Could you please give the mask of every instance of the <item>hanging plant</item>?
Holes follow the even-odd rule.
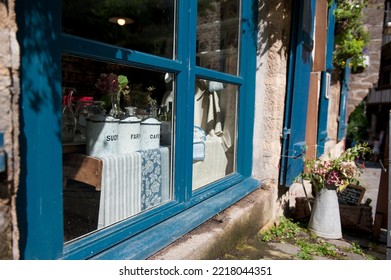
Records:
[[[336,21],[335,40],[334,63],[337,67],[344,68],[349,59],[349,66],[355,71],[359,68],[365,68],[366,66],[364,62],[367,55],[366,48],[369,41],[369,33],[363,22],[363,9],[367,4],[367,0],[341,0],[337,2],[337,6],[334,12]]]

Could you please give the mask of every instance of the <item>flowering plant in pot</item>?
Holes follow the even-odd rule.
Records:
[[[337,157],[332,158],[329,154],[328,157],[322,157],[310,159],[304,159],[306,170],[299,175],[299,178],[310,181],[311,185],[315,188],[315,191],[328,187],[333,186],[339,191],[343,191],[348,185],[356,181],[363,171],[365,167],[364,163],[360,163],[358,160],[365,157],[366,154],[371,153],[371,148],[368,147],[367,143],[359,144],[347,149]]]
[[[107,94],[111,100],[111,109],[109,114],[114,117],[118,117],[125,114],[122,110],[120,106],[121,95],[125,95],[129,94],[128,79],[125,75],[117,75],[113,73],[108,74],[102,73],[97,81],[95,85],[103,94]]]
[[[357,160],[364,158],[366,154],[372,152],[365,142],[364,144],[359,144],[347,149],[337,157],[332,158],[331,156],[311,159],[304,159],[306,170],[298,176],[302,178],[310,181],[312,186],[315,191],[315,200],[311,211],[311,215],[308,226],[310,231],[320,237],[331,239],[338,239],[342,237],[342,233],[339,208],[339,204],[337,195],[337,191],[343,191],[348,185],[353,183],[362,172],[365,166]]]

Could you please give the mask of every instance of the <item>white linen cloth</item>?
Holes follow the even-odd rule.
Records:
[[[236,113],[235,104],[231,104],[231,88],[224,89],[223,87],[214,85],[211,88],[209,81],[209,89],[206,81],[197,80],[197,85],[195,95],[194,120],[194,125],[201,127],[210,137],[218,136],[221,144],[226,152],[232,146],[231,135],[235,127],[235,119]],[[211,91],[209,90],[217,88],[225,91],[219,94],[216,90]],[[236,100],[235,96],[232,97]]]
[[[98,221],[98,229],[109,225],[131,216],[141,211],[141,154],[137,152],[126,154],[117,154],[104,156],[100,157],[103,163],[102,178],[102,182]]]
[[[207,133],[212,136],[216,135],[217,136],[223,136],[222,126],[221,121],[221,113],[218,95],[216,91],[214,91],[209,93],[209,102],[207,118]]]
[[[219,99],[218,93],[216,91],[210,92],[208,90],[201,88],[197,88],[195,96],[195,110],[194,125],[200,127],[208,134],[212,136],[222,136],[222,118]]]
[[[199,161],[193,162],[193,176],[192,189],[194,190],[219,179],[223,178],[226,174],[226,170],[228,161],[223,147],[219,138],[215,136],[216,137],[211,137],[207,136],[207,140],[205,142],[205,157],[203,161]]]
[[[170,149],[165,147],[148,150],[143,150],[127,154],[116,154],[99,157],[103,161],[102,180],[98,221],[98,229],[102,228],[124,219],[167,201],[170,199]]]

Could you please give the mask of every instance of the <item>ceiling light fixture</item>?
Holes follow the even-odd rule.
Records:
[[[108,20],[111,22],[117,24],[121,26],[124,26],[125,25],[134,23],[134,20],[130,18],[126,17],[113,17]]]

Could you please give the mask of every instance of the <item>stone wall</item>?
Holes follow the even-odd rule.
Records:
[[[285,202],[278,194],[278,187],[279,167],[281,151],[281,140],[284,118],[288,58],[290,35],[291,13],[291,1],[271,1],[261,0],[259,4],[258,48],[257,61],[255,113],[253,145],[253,177],[270,186],[274,192],[273,202],[274,218],[280,214]]]
[[[271,185],[277,184],[279,171],[279,165],[281,150],[281,136],[283,125],[287,76],[287,61],[289,48],[291,1],[266,1],[260,1],[259,12],[259,35],[256,81],[256,97],[255,106],[253,166],[253,176],[258,179]]]
[[[273,193],[269,187],[264,187],[255,191],[233,205],[223,211],[211,219],[174,242],[162,250],[153,255],[148,259],[155,260],[176,260],[180,259],[185,260],[210,259],[212,260],[221,259],[226,253],[231,251],[235,248],[237,244],[244,241],[258,233],[259,229],[269,222],[271,218],[273,210]]]
[[[355,109],[368,94],[373,87],[375,87],[378,81],[380,65],[380,61],[382,41],[383,22],[384,14],[384,0],[368,0],[368,6],[363,10],[364,16],[364,22],[370,33],[370,41],[368,45],[368,52],[370,60],[370,65],[361,73],[352,73],[349,86],[350,90],[349,93],[348,108],[347,112],[349,117],[351,112]]]
[[[5,174],[1,174],[0,179],[0,259],[19,259],[17,222],[16,213],[16,204],[15,204],[18,181],[19,167],[19,147],[18,143],[19,129],[19,113],[18,104],[20,90],[19,87],[19,46],[17,42],[16,35],[17,29],[15,15],[15,0],[0,1],[0,104],[0,110],[1,114],[0,121],[0,131],[4,133],[4,139],[7,162]]]

